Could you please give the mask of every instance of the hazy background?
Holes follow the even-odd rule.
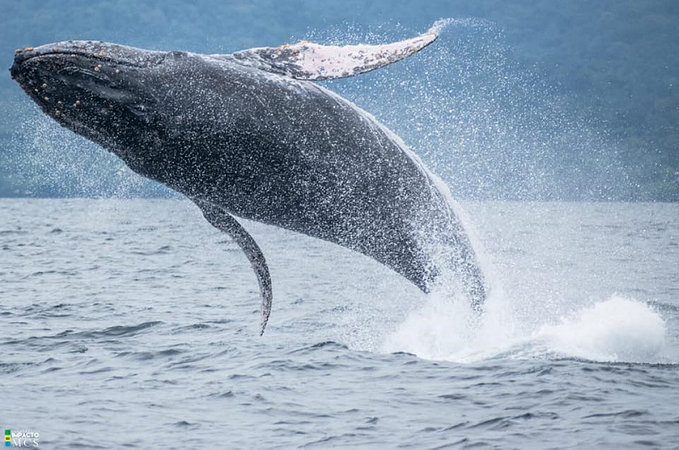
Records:
[[[475,0],[383,1],[255,0],[246,2],[195,0],[27,1],[0,0],[0,67],[10,68],[15,48],[69,39],[96,39],[155,49],[224,53],[256,46],[274,46],[306,38],[325,43],[382,43],[424,32],[437,18],[459,18],[444,31],[439,43],[403,63],[355,78],[325,84],[373,113],[395,131],[449,183],[455,196],[466,199],[679,201],[679,2],[671,0],[623,1]],[[103,150],[53,124],[34,107],[5,71],[0,78],[0,196],[110,196],[169,195],[165,189],[130,174],[122,164]]]

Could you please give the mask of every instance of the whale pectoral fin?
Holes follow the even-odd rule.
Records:
[[[417,37],[394,43],[382,45],[366,45],[326,46],[304,41],[296,44],[288,44],[273,48],[269,47],[257,48],[240,51],[232,55],[241,64],[282,75],[301,80],[324,80],[348,77],[380,68],[403,59],[415,53],[433,42],[438,36],[437,32],[432,30]]]
[[[261,305],[261,327],[260,334],[262,336],[270,315],[272,303],[272,285],[269,270],[264,255],[254,239],[236,219],[225,210],[206,201],[194,200],[197,205],[199,206],[208,222],[216,228],[228,234],[240,247],[244,252],[248,259],[257,277],[260,289]]]

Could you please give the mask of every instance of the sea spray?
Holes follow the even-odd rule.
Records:
[[[438,40],[410,59],[385,69],[355,77],[327,82],[329,87],[374,115],[404,140],[423,160],[430,169],[448,183],[455,198],[487,200],[496,199],[530,200],[595,198],[608,199],[626,195],[631,187],[626,173],[618,157],[618,144],[594,114],[574,109],[557,86],[550,85],[539,65],[525,64],[508,43],[504,30],[491,21],[469,18],[454,18],[437,21],[429,31],[440,33]],[[336,44],[393,42],[423,32],[394,23],[368,30],[344,26],[326,30],[315,30],[304,37],[310,40]]]
[[[558,325],[544,325],[534,335],[536,342],[541,342],[549,349],[561,355],[592,360],[618,362],[654,362],[665,346],[666,326],[662,316],[644,303],[614,295],[608,300],[596,303],[579,311],[574,317],[565,319]]]
[[[434,294],[428,300],[424,307],[411,313],[396,331],[386,336],[381,351],[412,353],[425,359],[470,363],[497,357],[524,358],[574,358],[610,362],[660,362],[665,344],[666,326],[662,317],[645,303],[613,295],[610,299],[592,304],[553,324],[546,318],[542,318],[542,324],[530,332],[531,325],[541,322],[539,317],[531,318],[530,324],[522,323],[512,314],[506,299],[500,295],[490,296],[484,315],[478,316],[464,303],[443,295]]]

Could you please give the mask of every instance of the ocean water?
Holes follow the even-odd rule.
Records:
[[[679,204],[479,203],[464,205],[483,253],[493,292],[480,318],[442,288],[427,296],[380,264],[337,246],[267,226],[245,222],[269,260],[274,286],[274,307],[266,334],[258,337],[259,305],[257,282],[244,256],[228,238],[210,226],[191,202],[175,200],[0,200],[0,427],[38,432],[40,448],[549,448],[679,448]]]

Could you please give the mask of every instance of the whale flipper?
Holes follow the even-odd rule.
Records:
[[[261,302],[261,327],[260,334],[262,336],[270,315],[272,304],[272,285],[268,266],[261,250],[255,240],[235,218],[224,209],[209,202],[201,200],[195,199],[194,202],[199,206],[208,222],[216,228],[228,234],[239,246],[243,250],[249,261],[257,277],[260,290]]]
[[[415,53],[435,41],[438,36],[436,32],[430,31],[417,37],[395,43],[380,45],[366,45],[326,46],[304,41],[294,44],[288,44],[277,47],[268,47],[256,48],[240,51],[232,54],[236,61],[242,64],[278,74],[301,80],[325,80],[349,77],[377,69],[401,60]],[[212,55],[218,57],[222,55]]]

